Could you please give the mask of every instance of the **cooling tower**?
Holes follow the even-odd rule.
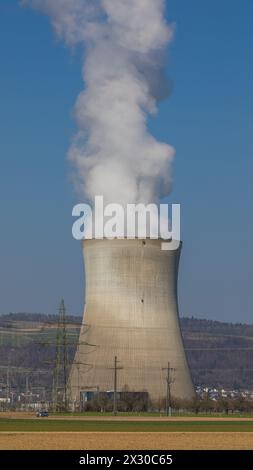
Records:
[[[140,392],[147,391],[153,400],[166,396],[166,368],[169,362],[171,368],[176,369],[172,372],[173,380],[170,391],[174,397],[189,399],[194,398],[194,390],[183,345],[178,316],[177,287],[178,268],[181,248],[165,251],[161,251],[161,240],[119,239],[112,240],[104,239],[102,240],[87,240],[83,242],[86,286],[86,303],[83,322],[80,334],[80,340],[72,367],[69,380],[72,402],[79,402],[80,392],[93,390],[106,391],[113,391],[114,375],[113,367],[115,355],[121,368],[118,372],[118,391],[122,390],[127,386],[130,391]]]

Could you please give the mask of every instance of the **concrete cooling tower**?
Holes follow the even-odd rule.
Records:
[[[171,393],[174,397],[190,399],[195,395],[183,345],[178,316],[177,287],[178,268],[181,248],[165,251],[161,251],[161,240],[120,239],[87,240],[83,242],[86,286],[86,304],[77,352],[71,369],[69,384],[72,403],[79,403],[81,393],[97,390],[104,392],[112,391],[114,384],[114,359],[117,355],[118,364],[121,368],[118,372],[118,392],[127,386],[128,391],[147,392],[153,400],[166,396],[166,368],[169,362],[171,368],[175,369],[172,373]]]

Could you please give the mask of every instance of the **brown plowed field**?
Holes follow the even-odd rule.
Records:
[[[252,422],[253,418],[223,417],[175,417],[129,416],[119,417],[105,416],[80,416],[62,415],[36,419],[34,413],[16,412],[1,412],[0,418],[14,423],[14,431],[3,430],[0,434],[0,450],[58,450],[62,449],[69,450],[112,450],[116,449],[127,450],[157,450],[192,449],[196,450],[215,449],[248,449],[253,450],[253,432],[240,432],[240,426],[239,421]],[[30,424],[32,419],[38,423],[45,423],[52,420],[56,421],[69,420],[77,424],[80,420],[87,421],[136,422],[159,422],[164,423],[164,421],[181,422],[207,421],[220,423],[224,421],[238,423],[237,429],[231,433],[229,428],[226,432],[215,431],[209,432],[209,428],[205,432],[193,431],[183,431],[151,432],[138,432],[127,432],[123,431],[117,432],[109,432],[72,431],[63,432],[61,429],[56,432],[38,429],[39,432],[23,431],[16,431],[14,420],[17,419],[27,420]]]
[[[226,449],[230,450],[241,449],[253,449],[253,433],[228,432],[224,433],[215,432],[209,433],[188,432],[162,433],[151,433],[147,432],[143,433],[136,432],[106,433],[95,432],[75,433],[70,432],[64,433],[63,432],[53,433],[48,432],[38,433],[23,432],[17,433],[4,432],[0,434],[0,449],[11,450],[62,450],[114,450],[118,449],[123,450],[170,450],[181,449],[185,450]]]

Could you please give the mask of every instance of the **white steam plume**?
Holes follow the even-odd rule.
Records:
[[[156,102],[167,95],[168,86],[164,70],[163,51],[172,38],[172,28],[167,25],[164,16],[165,0],[22,0],[23,4],[30,5],[50,16],[54,28],[58,36],[70,46],[82,43],[85,48],[83,72],[85,87],[77,99],[75,113],[78,125],[78,132],[68,153],[75,166],[79,186],[83,195],[92,202],[96,195],[104,195],[105,202],[132,203],[146,203],[155,202],[170,191],[171,171],[170,167],[174,152],[171,146],[157,141],[149,132],[147,126],[148,115],[156,112]]]

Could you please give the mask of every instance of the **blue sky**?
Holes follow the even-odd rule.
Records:
[[[253,234],[252,210],[253,190],[252,185],[253,163],[252,159],[253,113],[253,64],[252,59],[253,31],[252,27],[253,5],[252,0],[167,0],[168,19],[176,24],[176,36],[169,52],[168,74],[173,84],[173,92],[170,98],[160,105],[160,114],[150,122],[150,127],[155,136],[174,145],[177,151],[174,167],[174,186],[168,201],[181,203],[183,248],[179,284],[180,306],[181,315],[239,322],[252,322]],[[67,49],[56,39],[46,18],[28,9],[20,8],[17,0],[0,0],[0,209],[1,213],[0,276],[0,313],[21,311],[54,313],[63,295],[70,313],[81,314],[83,307],[83,270],[80,244],[72,239],[71,231],[72,221],[71,213],[73,204],[79,201],[73,190],[66,154],[75,126],[72,109],[76,98],[82,87],[80,54]]]

